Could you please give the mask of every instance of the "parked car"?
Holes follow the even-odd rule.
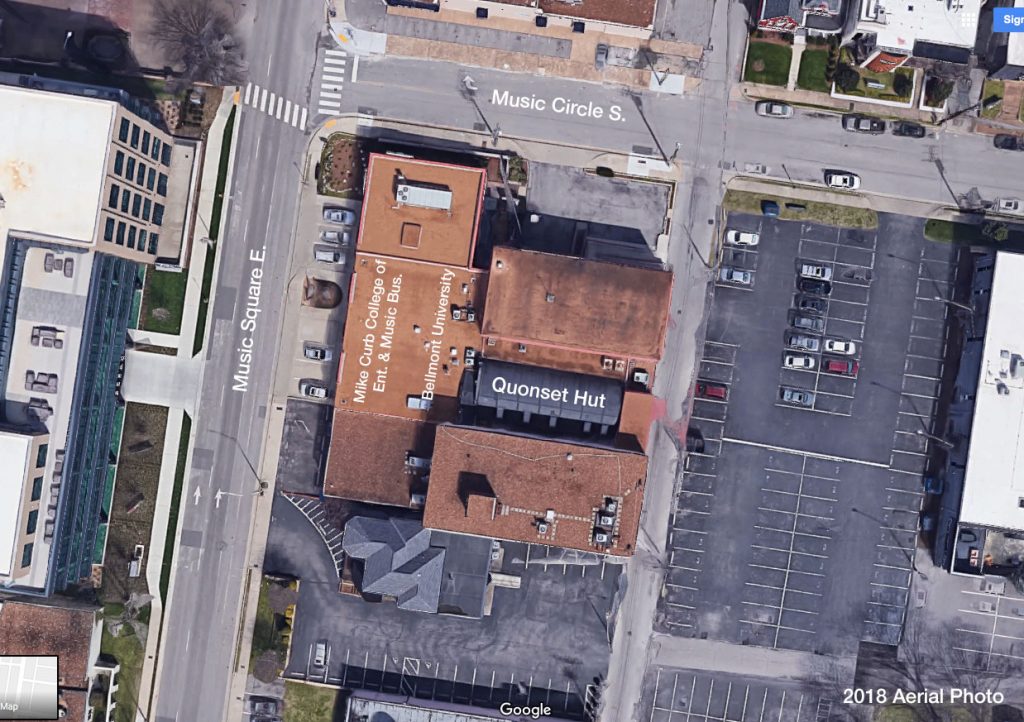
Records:
[[[345,262],[345,255],[343,251],[330,248],[324,248],[318,247],[314,249],[314,257],[316,261],[326,263],[337,265],[343,265]]]
[[[850,114],[843,116],[842,121],[843,128],[848,131],[871,134],[880,134],[885,132],[886,125],[885,122],[879,119],[857,114]]]
[[[752,232],[746,232],[735,230],[727,230],[726,235],[726,242],[730,244],[739,246],[756,247],[759,243],[759,234]]]
[[[793,107],[787,104],[774,101],[767,100],[755,103],[755,111],[759,116],[785,119],[793,117],[794,113]]]
[[[332,350],[324,346],[307,342],[303,346],[303,354],[306,359],[318,361],[329,361],[333,358],[333,354]]]
[[[799,270],[799,275],[803,278],[808,278],[826,281],[830,281],[832,277],[832,269],[821,264],[807,263],[801,263]]]
[[[780,387],[780,398],[782,402],[806,408],[812,407],[814,402],[815,396],[813,392],[789,387]]]
[[[699,429],[693,427],[689,427],[686,434],[685,449],[687,453],[703,453],[705,449],[705,440],[702,433]]]
[[[780,212],[779,206],[777,202],[770,200],[762,200],[760,203],[761,214],[767,217],[778,217]]]
[[[917,138],[923,138],[926,134],[926,130],[924,126],[917,123],[906,121],[899,121],[894,123],[892,131],[894,135],[902,137]]]
[[[809,352],[816,352],[820,350],[820,339],[806,334],[791,331],[786,333],[785,340],[786,346],[790,348],[797,349]]]
[[[744,270],[729,266],[723,266],[720,270],[719,279],[723,282],[749,286],[752,282],[752,275],[750,271]]]
[[[804,293],[819,296],[827,296],[831,293],[832,287],[831,282],[812,278],[799,278],[797,284],[798,290]]]
[[[351,235],[348,230],[336,231],[321,230],[320,233],[319,238],[321,242],[346,246],[350,245],[351,239]]]
[[[815,358],[807,354],[799,353],[788,353],[784,353],[783,366],[789,369],[798,369],[813,370],[816,365]]]
[[[328,643],[326,639],[320,639],[315,643],[312,664],[316,667],[323,668],[327,662],[328,648]]]
[[[1024,138],[1008,134],[996,134],[993,140],[994,146],[999,149],[1024,151]]]
[[[325,221],[346,225],[352,225],[356,222],[356,217],[353,211],[346,209],[335,207],[324,207],[323,212],[323,217]]]
[[[300,393],[304,396],[317,399],[326,399],[328,390],[327,390],[326,386],[316,382],[303,380],[300,384]]]
[[[820,316],[816,316],[804,314],[797,312],[793,312],[790,317],[790,322],[793,327],[798,329],[820,333],[824,331],[825,325],[825,320]]]
[[[602,70],[606,67],[609,53],[609,45],[602,43],[596,45],[595,60],[595,68],[598,70]]]
[[[727,400],[728,392],[728,387],[723,384],[709,381],[697,381],[695,388],[695,396],[701,398],[706,398],[719,400],[723,401]]]
[[[941,495],[944,490],[944,479],[941,477],[925,477],[924,482],[924,489],[926,493],[934,495]]]
[[[856,361],[849,359],[827,358],[822,359],[822,371],[826,373],[849,376],[854,376],[858,373],[859,366]]]
[[[995,208],[998,212],[1016,214],[1021,212],[1022,207],[1021,200],[1014,198],[1004,198],[1000,199],[997,199],[994,203]]]
[[[853,173],[843,172],[827,171],[824,176],[826,185],[831,188],[837,188],[853,190],[859,189],[861,185],[861,180],[859,176]]]
[[[823,314],[827,311],[828,302],[822,298],[810,296],[801,295],[797,297],[796,306],[799,310],[809,312]]]
[[[825,340],[825,351],[829,353],[845,355],[854,355],[856,352],[856,343],[850,340],[838,339],[829,338]]]
[[[251,697],[243,703],[243,712],[250,715],[273,715],[277,713],[279,706],[277,700],[263,697]]]

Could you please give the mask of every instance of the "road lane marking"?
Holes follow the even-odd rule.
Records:
[[[342,50],[333,49],[329,49],[325,51],[327,56],[347,56],[346,52]]]
[[[288,100],[285,107],[284,114],[284,119],[286,123],[291,113],[292,105],[292,101]]]
[[[339,99],[342,97],[340,93],[336,93],[324,91],[321,91],[321,102],[323,98],[335,99]]]
[[[269,114],[273,114],[277,95],[271,91],[270,95],[269,110],[268,109]]]
[[[263,88],[261,97],[260,106],[260,112],[265,112],[266,105],[268,96],[268,92],[266,88]]]
[[[298,122],[299,113],[300,107],[296,104],[293,109],[291,123],[292,126],[297,126]]]
[[[301,119],[299,127],[304,131],[306,129],[307,113],[307,109],[302,107],[301,114]]]
[[[250,102],[251,92],[253,87],[251,82],[247,84],[244,97],[244,104],[248,105]]]
[[[356,55],[353,60],[353,64],[351,74],[351,81],[354,83],[357,79],[357,75],[359,66],[360,56]]]
[[[277,119],[281,119],[282,115],[282,110],[284,102],[283,97],[279,97],[277,105],[276,116]]]

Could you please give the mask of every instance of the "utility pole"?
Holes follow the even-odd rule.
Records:
[[[476,98],[478,87],[472,77],[467,74],[462,78],[461,91],[462,95],[470,100],[474,106],[483,123],[491,135],[493,144],[497,147],[498,141],[502,134],[500,125],[492,127],[484,113]]]

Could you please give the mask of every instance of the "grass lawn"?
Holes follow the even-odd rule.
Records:
[[[135,722],[137,704],[144,652],[144,642],[135,635],[129,625],[122,627],[120,636],[114,638],[104,625],[101,641],[101,652],[115,658],[121,666],[121,670],[117,677],[118,689],[114,694],[114,699],[117,703],[114,713],[114,722]]]
[[[285,722],[331,722],[335,717],[335,709],[337,698],[337,691],[296,682],[286,681],[283,718]]]
[[[825,75],[829,53],[827,49],[821,50],[808,48],[803,53],[798,74],[797,87],[801,89],[819,92],[830,92],[831,84],[826,80]]]
[[[862,79],[861,83],[856,89],[847,92],[841,91],[844,95],[864,97],[894,102],[906,103],[910,101],[910,96],[900,97],[894,91],[893,87],[894,79],[897,74],[907,77],[913,81],[914,70],[906,68],[898,68],[894,73],[877,73],[861,68],[856,68]],[[866,85],[867,81],[881,83],[884,88],[873,88]]]
[[[791,46],[775,43],[750,40],[743,80],[749,82],[782,86],[787,85],[792,54]]]
[[[168,516],[168,524],[160,577],[160,593],[162,601],[166,602],[171,565],[173,558],[180,506],[185,476],[189,437],[191,428],[191,420],[186,412],[183,418],[178,450],[174,484],[170,508]]]
[[[264,578],[261,583],[256,615],[253,632],[253,636],[250,657],[250,668],[255,666],[255,662],[264,652],[277,649],[280,642],[280,635],[278,631],[276,618],[270,604],[269,591],[271,582]]]
[[[983,104],[991,99],[997,98],[1001,101],[1004,96],[1005,85],[1001,80],[986,79],[984,85],[982,96],[981,96]],[[982,110],[980,115],[984,118],[992,119],[997,117],[1000,113],[1002,108],[1002,103],[994,103],[992,106]]]
[[[180,333],[187,280],[187,272],[173,272],[148,269],[145,281],[141,312],[139,321],[141,329],[159,333],[176,334]]]
[[[878,226],[878,215],[874,210],[809,201],[789,199],[775,195],[733,190],[728,190],[723,201],[723,209],[729,212],[733,211],[760,215],[760,204],[761,200],[775,200],[780,206],[780,218],[784,220],[800,220],[819,223],[839,227],[872,229]],[[805,210],[794,210],[784,207],[787,201],[798,203],[805,206]]]
[[[1007,224],[1009,235],[1005,241],[998,241],[986,236],[982,232],[983,225],[977,225],[958,223],[936,219],[929,219],[925,224],[924,235],[929,240],[939,242],[991,247],[1001,250],[1019,252],[1024,251],[1024,228]]]

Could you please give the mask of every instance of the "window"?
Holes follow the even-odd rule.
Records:
[[[117,175],[121,175],[124,163],[125,157],[123,151],[117,150],[115,154],[114,167],[114,173]]]
[[[140,133],[140,129],[138,125],[132,123],[131,135],[131,139],[130,144],[133,149],[138,148]]]
[[[124,245],[124,239],[125,233],[126,223],[122,221],[119,221],[118,224],[116,236],[116,243],[119,245]]]
[[[151,168],[148,170],[147,183],[147,189],[151,191],[155,188],[154,187],[156,174],[155,169]]]
[[[150,157],[156,161],[160,159],[161,141],[159,138],[155,137],[153,139],[152,152]]]
[[[126,118],[122,118],[120,122],[119,137],[120,142],[126,142],[128,139],[130,126],[130,122]]]
[[[136,178],[136,183],[140,186],[144,184],[146,172],[146,164],[141,162],[138,165],[138,170]]]
[[[141,195],[135,193],[132,204],[131,215],[134,217],[138,218],[140,214],[140,211],[142,199]]]
[[[122,189],[121,203],[120,208],[121,212],[128,212],[131,196],[131,192],[127,189]]]
[[[168,144],[164,144],[162,149],[161,160],[162,164],[166,166],[170,166],[171,154],[171,146]]]
[[[127,165],[126,180],[132,181],[135,175],[136,161],[134,157],[129,157],[127,160]]]
[[[32,543],[24,545],[23,552],[21,563],[22,568],[29,566],[31,563],[33,547]]]
[[[142,154],[148,154],[150,151],[150,142],[151,136],[149,132],[145,131],[143,134],[141,149]]]
[[[143,203],[142,218],[147,221],[150,221],[152,201],[148,198],[145,198]]]
[[[164,209],[163,205],[155,202],[153,212],[153,223],[158,226],[161,226],[162,224]]]
[[[167,196],[167,185],[168,179],[165,174],[161,173],[158,180],[157,187],[157,193],[162,196]]]
[[[34,510],[29,512],[26,533],[31,535],[35,533],[36,531],[38,519],[38,510]]]
[[[120,187],[116,184],[112,184],[111,186],[109,198],[108,203],[108,207],[116,209],[120,192]]]
[[[103,237],[105,241],[111,241],[113,237],[115,222],[113,218],[107,217],[105,224],[104,235]]]
[[[147,230],[140,229],[138,236],[138,248],[141,252],[146,249],[147,234]]]
[[[43,484],[43,476],[34,477],[32,488],[31,501],[39,501],[41,497]]]
[[[40,468],[45,466],[48,453],[48,444],[44,443],[39,446],[37,453],[36,468]]]
[[[128,227],[127,246],[128,248],[133,249],[135,248],[135,240],[137,231],[136,226],[133,225]]]
[[[155,233],[151,233],[149,239],[148,252],[154,256],[157,252],[158,242],[159,236]]]

